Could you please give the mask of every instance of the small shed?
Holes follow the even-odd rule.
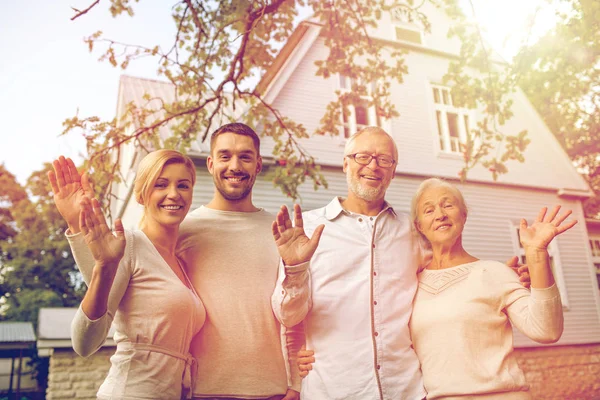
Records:
[[[73,308],[42,308],[39,313],[38,320],[38,334],[37,345],[39,357],[49,357],[48,387],[46,393],[46,400],[66,399],[71,400],[88,400],[96,399],[96,392],[106,376],[110,365],[109,357],[115,352],[115,344],[112,337],[115,332],[111,329],[107,336],[107,340],[101,349],[91,356],[84,358],[75,353],[72,347],[70,326],[77,309]]]
[[[9,397],[14,396],[19,399],[23,387],[22,377],[24,370],[24,361],[28,360],[35,352],[36,339],[32,322],[0,322],[0,377],[2,378],[0,382],[0,390],[8,393]],[[35,391],[36,385],[32,379],[29,372],[26,372],[26,386],[29,392],[32,388],[32,380]],[[10,368],[10,374],[7,373]]]

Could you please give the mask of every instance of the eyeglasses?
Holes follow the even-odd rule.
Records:
[[[392,158],[386,155],[382,155],[376,156],[370,154],[364,153],[357,153],[346,155],[346,157],[352,158],[357,163],[361,165],[366,165],[370,164],[371,160],[375,159],[378,166],[382,168],[390,168],[397,161]]]

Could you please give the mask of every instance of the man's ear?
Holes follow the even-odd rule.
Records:
[[[261,172],[262,171],[262,167],[263,161],[261,156],[258,156],[257,161],[257,168],[256,172],[257,174]]]
[[[343,172],[346,173],[348,166],[348,157],[344,157],[343,162]]]
[[[213,161],[213,159],[211,155],[210,154],[207,158],[207,168],[210,174],[213,175],[214,166]]]

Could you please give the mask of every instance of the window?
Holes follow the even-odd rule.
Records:
[[[462,146],[466,141],[467,137],[470,133],[470,128],[471,120],[468,109],[454,107],[453,100],[449,88],[435,85],[432,86],[439,145],[440,151],[459,154],[463,151]]]
[[[553,240],[548,247],[548,251],[550,258],[551,267],[555,281],[560,293],[563,308],[569,308],[568,300],[565,282],[564,279],[560,257],[556,243],[556,240]],[[513,246],[515,249],[515,253],[519,258],[520,263],[526,264],[525,250],[520,243],[519,234],[519,223],[516,222],[511,225],[511,230],[513,233]]]
[[[344,134],[344,138],[348,138],[359,130],[369,126],[381,126],[381,119],[377,114],[374,106],[368,106],[372,99],[371,95],[377,86],[373,83],[367,86],[367,96],[362,96],[360,102],[356,105],[347,107],[347,110],[342,110],[342,119]],[[339,79],[340,90],[343,92],[350,92],[356,84],[353,79],[340,74]]]
[[[590,240],[589,240],[591,251],[592,257],[592,261],[595,268],[599,289],[600,289],[600,236],[594,236],[590,235]]]
[[[412,14],[408,9],[402,8],[398,8],[391,10],[391,15],[394,39],[394,40],[414,43],[419,45],[423,44],[423,34],[422,36],[423,29],[420,25],[416,23]]]

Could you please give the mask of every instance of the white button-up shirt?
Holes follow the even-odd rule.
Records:
[[[411,344],[409,325],[413,299],[416,291],[419,248],[407,215],[396,212],[388,205],[375,217],[350,213],[342,208],[338,197],[325,207],[304,213],[304,229],[310,237],[317,225],[326,224],[319,246],[310,263],[283,267],[273,297],[274,312],[284,325],[293,326],[304,320],[307,348],[314,350],[316,360],[311,371],[302,383],[301,398],[310,400],[341,399],[348,400],[421,399],[425,396],[419,362]]]

